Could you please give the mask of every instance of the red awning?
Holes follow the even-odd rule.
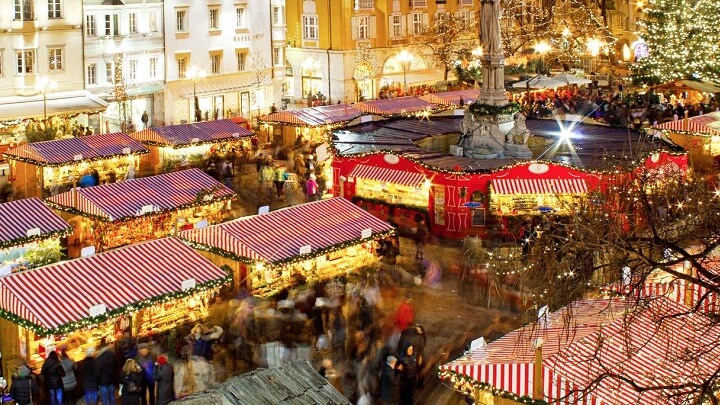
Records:
[[[432,93],[419,97],[428,102],[442,106],[455,107],[460,106],[461,97],[464,106],[475,102],[479,96],[481,90],[477,89],[469,89],[465,90],[450,91],[446,92]]]
[[[135,139],[146,144],[178,147],[182,147],[200,143],[218,143],[230,140],[252,137],[254,133],[243,126],[239,125],[230,119],[217,120],[149,128],[130,134]]]
[[[60,334],[90,326],[96,322],[152,305],[155,300],[165,301],[178,298],[196,291],[220,285],[229,280],[228,274],[176,238],[166,238],[137,244],[111,251],[9,275],[0,278],[0,315],[13,321],[24,320],[39,334]],[[104,305],[106,314],[91,320],[91,308]]]
[[[180,237],[191,242],[207,247],[220,249],[235,256],[249,259],[274,263],[300,255],[300,247],[310,246],[312,254],[317,255],[317,251],[329,248],[345,243],[361,240],[363,230],[371,229],[371,239],[379,234],[392,231],[392,226],[361,209],[346,199],[340,197],[286,208],[265,214],[249,217],[244,217],[218,225],[181,232]]]
[[[314,107],[292,110],[280,111],[267,115],[261,119],[262,122],[270,124],[280,124],[293,126],[314,127],[329,125],[343,124],[353,120],[363,114],[363,112],[353,107],[346,104],[331,105]]]
[[[151,214],[156,212],[208,204],[214,201],[226,200],[235,196],[234,192],[207,174],[197,168],[115,183],[84,188],[78,188],[51,197],[46,200],[55,207],[62,210],[71,209],[87,215],[102,218],[109,221],[114,221]],[[213,190],[210,198],[198,200],[198,195],[203,192],[208,192]]]
[[[664,123],[656,126],[657,129],[681,132],[688,132],[706,135],[720,135],[720,112],[714,112],[708,114]]]
[[[382,99],[359,102],[352,106],[366,113],[384,116],[391,116],[409,114],[419,113],[427,111],[434,112],[440,108],[436,105],[416,97],[409,96],[390,99]]]
[[[22,244],[27,241],[28,231],[37,228],[36,232],[31,232],[34,236],[34,238],[41,239],[54,234],[64,234],[72,231],[71,226],[48,207],[39,198],[28,198],[0,204],[0,245],[8,246],[18,244]]]
[[[424,183],[426,179],[425,175],[421,173],[364,165],[358,164],[360,165],[355,166],[348,176],[378,181],[383,182],[403,185],[411,187],[420,188]]]
[[[493,179],[491,182],[493,193],[510,195],[517,194],[581,194],[587,192],[587,185],[584,179],[576,179]]]

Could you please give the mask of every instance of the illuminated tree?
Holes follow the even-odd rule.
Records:
[[[354,62],[355,62],[354,75],[354,79],[360,81],[374,78],[377,70],[377,61],[371,47],[370,41],[366,40],[358,40],[357,44]]]
[[[121,129],[125,132],[130,130],[127,126],[131,123],[129,111],[127,103],[130,98],[127,92],[127,87],[124,75],[123,62],[123,57],[122,53],[116,53],[114,57],[113,85],[113,99],[118,105],[119,118],[121,125]]]
[[[650,0],[641,21],[643,32],[642,36],[649,49],[649,56],[639,61],[634,68],[633,77],[637,83],[656,83],[688,78],[720,80],[720,24],[717,19],[720,14],[720,2],[716,0]]]

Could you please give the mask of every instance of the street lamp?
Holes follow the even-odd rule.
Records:
[[[552,48],[547,42],[543,41],[541,41],[536,44],[534,48],[536,53],[540,54],[540,62],[541,60],[540,69],[540,73],[542,73],[545,69],[544,61],[544,57],[545,53],[549,52]]]
[[[483,55],[484,51],[482,47],[483,46],[478,46],[471,51],[471,54],[476,61],[478,61]]]
[[[207,75],[206,71],[197,67],[198,66],[192,65],[188,70],[186,76],[188,78],[192,81],[193,87],[193,102],[194,108],[195,122],[200,121],[199,112],[200,112],[199,105],[196,93],[196,85],[197,81],[204,79]]]
[[[414,55],[404,49],[395,57],[401,65],[403,70],[403,78],[404,88],[403,92],[407,94],[407,87],[406,74],[410,64],[414,59]]]
[[[591,38],[587,43],[587,49],[592,57],[590,69],[592,73],[593,69],[593,63],[595,59],[599,54],[602,46],[603,45],[601,41],[599,39],[595,38]]]
[[[58,87],[58,83],[50,79],[46,76],[40,76],[37,81],[35,87],[37,91],[43,95],[43,102],[44,120],[47,121],[47,93],[55,91]]]

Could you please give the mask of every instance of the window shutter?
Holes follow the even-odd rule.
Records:
[[[407,21],[405,18],[401,18],[400,20],[401,24],[401,37],[405,37],[407,34]]]
[[[422,13],[423,30],[427,29],[428,26],[429,28],[429,18],[428,13]]]
[[[407,14],[406,25],[406,30],[404,30],[405,35],[412,32],[413,20],[412,21],[413,15],[414,14]]]
[[[394,38],[393,23],[393,17],[392,15],[388,17],[388,37],[393,38]]]
[[[358,36],[357,33],[358,29],[357,28],[357,17],[352,17],[351,20],[351,31],[352,39],[355,40],[356,40]]]
[[[370,16],[369,19],[369,38],[376,38],[376,17],[374,16]]]

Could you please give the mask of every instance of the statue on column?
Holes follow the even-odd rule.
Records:
[[[482,0],[481,19],[481,38],[484,51],[488,55],[493,55],[502,53],[502,44],[500,22],[500,0]]]

